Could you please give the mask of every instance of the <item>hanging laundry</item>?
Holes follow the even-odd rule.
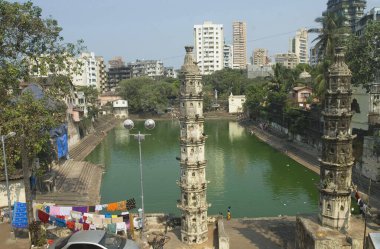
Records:
[[[41,210],[38,210],[38,216],[39,220],[43,222],[44,223],[50,222],[49,221],[49,214],[48,214]]]
[[[107,211],[112,212],[117,210],[118,206],[119,205],[115,202],[116,203],[109,203],[107,206]]]
[[[55,221],[55,225],[59,227],[66,227],[66,221],[61,219],[56,218]]]
[[[110,218],[104,218],[103,221],[103,225],[106,226],[107,224],[111,224],[112,223],[112,219]]]
[[[83,230],[83,224],[76,222],[75,225],[75,231],[79,231]]]
[[[126,223],[122,222],[118,222],[117,224],[116,222],[116,233],[119,231],[124,231],[124,234],[127,234],[127,227]]]
[[[107,227],[107,231],[111,233],[116,233],[116,224],[108,224]]]
[[[60,211],[59,215],[68,216],[70,216],[71,210],[72,212],[72,207],[60,207]]]
[[[80,206],[76,207],[72,207],[72,210],[77,211],[83,213],[87,213],[88,211],[88,206]]]
[[[122,211],[126,209],[126,201],[125,200],[123,201],[117,202],[117,210]]]
[[[50,206],[49,208],[50,212],[48,213],[51,215],[56,215],[54,216],[59,215],[60,215],[61,209],[60,211],[60,207],[56,206]]]
[[[123,221],[123,217],[115,217],[117,218],[112,218],[112,223],[124,222]]]
[[[65,220],[66,219],[65,216],[61,215],[56,215],[56,218]]]
[[[82,213],[77,211],[71,211],[71,218],[77,220],[77,221],[82,218]]]
[[[66,224],[67,228],[71,230],[74,230],[75,228],[75,222],[71,221],[67,221]]]
[[[103,210],[103,206],[101,205],[96,205],[95,207],[95,211],[102,211]]]
[[[88,212],[95,212],[95,206],[89,206],[88,208]]]
[[[112,218],[112,215],[109,213],[105,213],[104,216],[105,214],[105,218]]]
[[[84,223],[83,226],[83,230],[89,230],[90,226],[90,224]]]
[[[126,203],[126,208],[127,210],[131,210],[135,208],[136,208],[136,203],[134,198],[127,200]]]

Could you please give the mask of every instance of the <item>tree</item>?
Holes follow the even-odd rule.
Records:
[[[63,38],[60,34],[62,28],[58,26],[57,21],[51,18],[44,19],[41,17],[42,13],[42,9],[34,5],[29,1],[25,3],[12,3],[2,0],[0,0],[1,23],[0,28],[0,92],[1,96],[10,96],[7,91],[11,90],[16,94],[19,88],[18,85],[20,81],[28,81],[34,73],[41,75],[67,75],[78,68],[71,59],[82,49],[82,41],[78,41],[79,44],[63,43]],[[67,90],[67,85],[63,82],[59,80],[55,80],[49,90],[51,94],[62,96]],[[4,101],[8,98],[1,98]]]
[[[321,28],[317,28],[309,29],[308,32],[312,33],[316,33],[319,35],[311,42],[316,42],[315,47],[318,52],[318,57],[319,61],[325,60],[332,61],[334,57],[335,53],[335,48],[343,45],[350,31],[344,25],[344,20],[343,16],[339,16],[333,13],[328,13],[322,17],[318,17],[315,21],[321,25]]]
[[[380,72],[380,22],[369,22],[362,36],[352,36],[348,43],[348,46],[346,56],[347,62],[352,72],[352,83],[355,85],[364,85],[370,82],[373,82]]]
[[[173,100],[175,100],[179,94],[179,84],[177,84],[177,81],[170,80],[167,83],[166,79],[158,80],[154,80],[150,78],[143,77],[139,78],[135,78],[124,80],[119,83],[119,93],[128,101],[131,112],[136,113],[146,112],[155,113],[161,113],[165,111],[167,107],[171,105]]]
[[[0,125],[2,134],[6,134],[11,131],[17,132],[17,139],[9,140],[7,146],[11,151],[8,159],[10,170],[14,169],[17,162],[21,159],[24,175],[24,181],[28,211],[29,224],[32,216],[30,185],[29,179],[32,161],[45,147],[49,140],[49,130],[63,122],[65,117],[65,107],[62,103],[61,99],[68,91],[70,87],[69,80],[70,73],[77,68],[75,63],[72,59],[82,48],[80,40],[77,45],[63,42],[63,37],[59,35],[62,29],[58,25],[57,21],[51,18],[43,19],[41,16],[42,10],[29,1],[24,3],[12,3],[0,0],[1,23],[0,28],[0,93],[2,97],[0,101]],[[46,83],[45,96],[34,96],[30,91],[20,95],[19,82],[28,82],[34,75],[52,75],[41,83]]]

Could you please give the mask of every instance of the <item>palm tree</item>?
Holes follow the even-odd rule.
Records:
[[[327,13],[325,16],[316,18],[315,21],[321,25],[321,28],[313,28],[308,30],[309,33],[317,33],[318,35],[312,42],[316,42],[315,47],[318,52],[318,61],[326,60],[330,61],[334,58],[335,52],[335,48],[338,46],[342,46],[347,37],[349,33],[349,29],[344,25],[344,17],[336,15],[333,13]]]

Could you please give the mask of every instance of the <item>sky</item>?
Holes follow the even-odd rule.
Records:
[[[293,37],[297,29],[304,28],[318,27],[314,20],[321,15],[326,8],[327,0],[207,0],[147,0],[143,1],[135,0],[32,0],[34,4],[42,8],[44,17],[50,16],[57,20],[59,24],[63,29],[62,34],[66,42],[73,42],[83,38],[87,50],[104,57],[106,62],[116,56],[122,56],[125,62],[130,62],[139,59],[147,59],[162,60],[165,66],[174,66],[177,70],[182,64],[185,53],[184,46],[193,44],[193,26],[208,21],[219,24],[223,24],[226,43],[232,44],[232,21],[245,21],[247,25],[247,47],[248,59],[255,48],[267,48],[270,55],[288,51],[289,39]],[[367,11],[371,8],[380,6],[379,0],[367,0]],[[312,36],[310,40],[316,36]]]

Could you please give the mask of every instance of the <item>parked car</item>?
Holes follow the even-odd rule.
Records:
[[[55,241],[49,248],[54,249],[139,249],[138,245],[134,241],[123,238],[114,234],[110,234],[103,230],[90,230],[88,231],[80,231],[76,232],[65,238],[61,238]]]

